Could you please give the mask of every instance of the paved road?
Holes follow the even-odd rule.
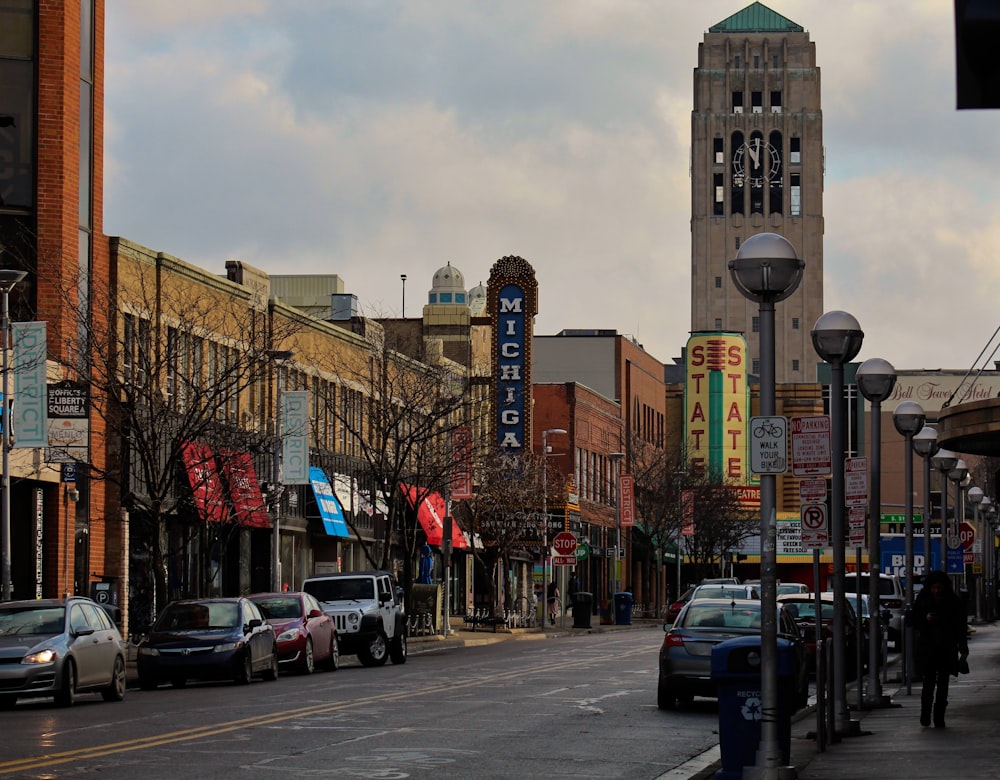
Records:
[[[631,631],[511,642],[479,647],[447,648],[413,654],[406,665],[369,669],[352,666],[306,678],[288,675],[273,683],[191,685],[185,690],[131,691],[121,704],[108,704],[88,696],[71,710],[54,709],[49,703],[19,704],[15,711],[0,713],[4,742],[0,774],[13,777],[56,778],[98,774],[103,778],[158,778],[274,775],[367,778],[510,777],[658,778],[717,744],[717,709],[714,701],[700,701],[689,712],[665,713],[655,708],[656,654],[661,636],[658,627]]]

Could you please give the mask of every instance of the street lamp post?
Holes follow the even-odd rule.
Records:
[[[931,459],[932,466],[941,472],[941,501],[940,524],[940,538],[939,542],[940,552],[940,565],[941,571],[947,571],[947,520],[948,498],[948,474],[956,465],[958,458],[954,452],[945,449],[939,448]]]
[[[619,469],[619,464],[626,455],[622,452],[615,452],[608,455],[611,465],[611,494],[614,500],[616,532],[613,585],[611,597],[611,602],[613,609],[615,602],[615,594],[621,591],[619,575],[620,575],[621,541],[620,506],[619,497],[617,493],[617,477]]]
[[[936,430],[930,426],[925,425],[912,439],[912,446],[915,452],[922,457],[924,464],[923,553],[924,563],[922,573],[925,577],[931,569],[931,537],[930,520],[932,511],[930,491],[931,457],[938,451],[937,436]]]
[[[984,531],[983,550],[986,576],[985,581],[985,616],[987,621],[993,621],[996,615],[995,604],[996,587],[995,583],[996,577],[995,540],[996,524],[998,512],[993,500],[987,495],[981,504],[984,517]]]
[[[2,372],[2,414],[0,418],[2,422],[2,488],[2,556],[2,600],[9,601],[12,597],[10,498],[10,474],[9,455],[11,447],[11,425],[9,383],[9,359],[11,324],[9,318],[9,293],[17,283],[25,278],[27,272],[13,269],[0,269],[0,333],[3,341]]]
[[[542,532],[542,570],[543,575],[542,590],[542,625],[543,631],[547,617],[548,581],[548,571],[547,567],[548,555],[548,527],[547,492],[547,460],[549,453],[547,439],[549,434],[566,434],[567,430],[559,428],[542,430],[542,485],[543,489],[542,502],[543,511]]]
[[[868,681],[866,705],[870,708],[890,706],[890,698],[883,696],[878,672],[881,644],[881,624],[879,575],[881,568],[880,533],[881,497],[881,405],[890,395],[896,383],[897,376],[892,364],[881,358],[869,358],[857,370],[856,379],[860,392],[871,404],[871,442],[869,526],[869,638]]]
[[[977,486],[972,486],[967,491],[967,497],[969,501],[973,506],[975,532],[977,541],[982,545],[983,533],[981,525],[981,519],[980,508],[986,498],[982,489]],[[983,620],[982,576],[981,574],[976,578],[975,601],[976,621],[980,624]]]
[[[845,547],[844,524],[845,492],[845,437],[846,403],[844,395],[844,365],[852,360],[860,350],[864,335],[856,319],[851,314],[841,311],[832,311],[824,314],[818,319],[812,331],[812,341],[817,354],[831,365],[830,405],[832,454],[830,539],[833,555],[833,590],[834,594],[833,633],[835,637],[844,636],[846,617],[844,607],[845,595]],[[833,651],[834,690],[832,695],[836,731],[840,734],[852,733],[859,722],[849,720],[846,696],[846,673],[844,653],[841,647],[834,642]]]
[[[904,615],[904,673],[908,696],[912,693],[913,658],[912,645],[912,614],[914,587],[913,510],[913,438],[923,428],[926,417],[923,408],[915,402],[907,401],[898,405],[892,417],[897,431],[905,437],[904,495],[905,513],[905,549],[906,601]],[[877,600],[874,609],[879,609]]]
[[[953,540],[957,540],[959,536],[960,523],[964,520],[965,512],[964,488],[969,484],[969,470],[964,459],[959,458],[952,469],[947,474],[949,480],[955,483],[955,502],[952,515],[953,518],[948,536]],[[953,583],[957,593],[958,589],[957,581],[960,577],[956,576]],[[964,579],[964,564],[961,571]],[[945,570],[947,570],[947,561],[945,561]]]
[[[274,426],[274,434],[272,454],[272,478],[269,492],[272,494],[271,502],[273,510],[272,527],[272,592],[280,592],[282,588],[280,549],[280,524],[281,500],[283,489],[281,482],[282,425],[283,367],[286,362],[292,359],[294,352],[289,350],[268,350],[268,355],[275,367],[276,375]]]
[[[760,328],[760,415],[773,417],[776,408],[775,345],[775,304],[791,296],[800,283],[805,265],[786,238],[775,233],[759,233],[744,241],[735,258],[728,265],[733,283],[745,298],[758,303]],[[793,768],[783,766],[778,730],[777,654],[777,572],[775,511],[776,507],[776,478],[774,474],[761,474],[760,547],[761,571],[761,734],[754,765],[744,769],[744,777],[774,778],[781,776],[796,776]]]

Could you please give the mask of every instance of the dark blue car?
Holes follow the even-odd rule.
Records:
[[[141,689],[152,690],[165,681],[182,688],[189,679],[230,679],[245,685],[258,673],[266,680],[277,680],[279,664],[275,633],[255,603],[243,597],[175,601],[168,605],[158,617],[149,634],[137,647],[137,670]]]

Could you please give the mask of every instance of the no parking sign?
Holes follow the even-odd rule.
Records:
[[[828,542],[828,525],[827,508],[825,504],[806,504],[801,506],[800,512],[801,526],[801,546],[808,549],[815,549],[827,546]]]

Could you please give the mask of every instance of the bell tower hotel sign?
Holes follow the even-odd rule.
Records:
[[[518,256],[506,256],[497,261],[491,270],[488,284],[487,307],[493,326],[492,364],[494,383],[496,441],[500,449],[519,454],[524,452],[530,432],[532,374],[531,351],[534,317],[537,313],[537,283],[534,270],[528,262]]]

